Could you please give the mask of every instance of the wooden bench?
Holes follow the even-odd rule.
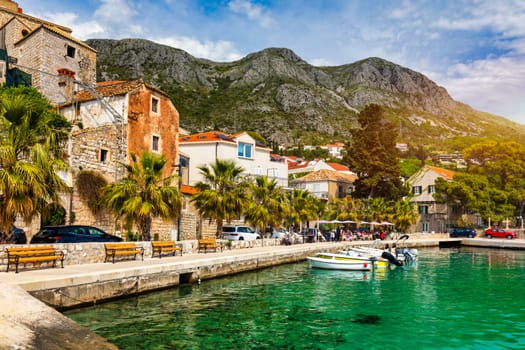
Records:
[[[141,254],[143,261],[144,259],[144,248],[136,246],[135,243],[106,243],[105,246],[105,253],[106,251],[105,262],[107,262],[109,258],[114,264],[116,256],[132,256],[136,260],[137,254]]]
[[[53,267],[56,267],[56,261],[60,261],[62,269],[64,267],[63,263],[64,259],[64,252],[56,249],[52,246],[32,246],[26,247],[6,248],[7,256],[7,268],[6,272],[9,272],[10,267],[13,263],[15,266],[15,272],[18,273],[18,268],[20,263],[32,263],[53,262]]]
[[[155,254],[158,253],[158,257],[161,258],[163,253],[168,252],[173,252],[173,256],[175,256],[177,251],[179,251],[181,256],[182,256],[182,248],[178,246],[176,246],[175,242],[172,240],[169,240],[165,241],[153,241],[151,242],[152,248],[152,257],[155,257]]]
[[[216,238],[202,238],[198,240],[198,252],[202,251],[203,249],[206,254],[207,250],[213,249],[215,252],[219,248],[220,248],[222,252],[222,246],[223,245],[218,242],[217,242]]]

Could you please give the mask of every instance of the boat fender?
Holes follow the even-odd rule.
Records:
[[[397,266],[401,266],[403,265],[402,261],[399,260],[394,257],[391,253],[384,251],[381,256],[383,258],[387,260],[391,263]]]

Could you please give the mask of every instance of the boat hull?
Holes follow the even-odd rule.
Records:
[[[389,262],[383,259],[369,258],[347,255],[349,254],[327,253],[319,253],[314,257],[306,257],[309,263],[312,268],[333,269],[363,271],[369,271],[373,269],[384,269],[389,266]]]

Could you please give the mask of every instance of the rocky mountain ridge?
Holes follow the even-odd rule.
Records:
[[[250,54],[238,61],[223,63],[196,58],[182,50],[140,39],[111,40],[107,39],[91,39],[86,42],[97,50],[97,77],[99,81],[142,79],[160,88],[168,94],[181,115],[180,125],[194,133],[214,129],[232,133],[241,130],[257,131],[269,142],[292,145],[320,143],[348,139],[351,129],[357,127],[357,112],[370,103],[380,104],[388,110],[387,115],[399,129],[394,131],[400,133],[399,140],[413,144],[444,144],[447,140],[465,136],[477,139],[482,137],[503,138],[525,134],[525,126],[510,121],[504,118],[477,111],[462,103],[453,100],[444,88],[439,86],[422,74],[380,58],[370,58],[349,64],[331,67],[317,67],[309,64],[288,48],[270,48]]]

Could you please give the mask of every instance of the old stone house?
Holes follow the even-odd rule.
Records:
[[[82,90],[75,94],[74,98],[60,107],[60,112],[74,125],[69,144],[69,159],[70,171],[66,179],[73,189],[70,200],[65,200],[67,213],[74,213],[76,222],[95,225],[110,232],[123,230],[122,223],[117,222],[107,213],[93,213],[79,191],[78,175],[83,171],[94,171],[101,174],[108,182],[116,181],[126,175],[121,163],[130,164],[130,153],[140,155],[144,149],[164,155],[167,161],[163,175],[165,177],[179,172],[178,136],[179,114],[167,95],[158,89],[139,80],[140,81],[118,81],[99,83],[94,90]],[[173,237],[177,231],[177,222],[165,222],[156,219],[152,232],[162,238]]]
[[[72,30],[66,27],[24,14],[16,2],[8,0],[0,0],[0,83],[6,83],[11,86],[20,84],[31,85],[36,88],[54,104],[61,104],[71,99],[74,91],[78,90],[78,86],[94,86],[96,79],[96,51],[92,48],[71,35]]]
[[[455,174],[454,171],[442,168],[426,165],[408,179],[412,194],[411,201],[417,205],[419,216],[417,223],[411,229],[411,231],[429,233],[435,232],[442,233],[447,231],[447,227],[452,219],[451,217],[452,213],[449,207],[444,203],[437,202],[434,198],[436,179],[441,178],[451,182]]]

